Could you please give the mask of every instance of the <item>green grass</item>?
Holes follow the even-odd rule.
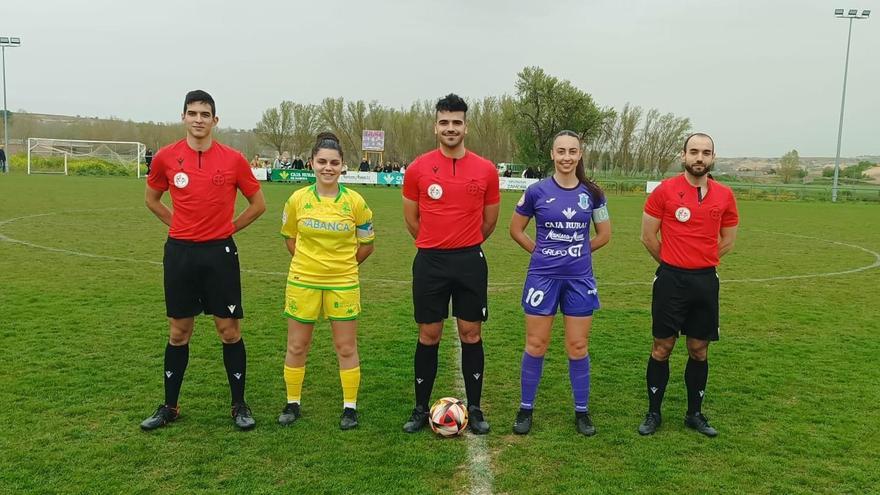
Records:
[[[162,356],[167,336],[159,261],[166,230],[143,206],[143,182],[129,178],[52,177],[0,175],[0,259],[2,283],[0,400],[7,410],[0,440],[0,493],[224,492],[229,493],[431,493],[466,490],[470,485],[466,439],[441,440],[428,433],[407,435],[399,431],[412,406],[412,355],[417,335],[411,317],[409,276],[414,247],[403,226],[398,188],[356,187],[375,211],[377,251],[362,268],[364,312],[359,331],[363,376],[360,398],[361,428],[346,433],[338,430],[341,390],[327,325],[320,323],[308,362],[302,421],[285,430],[274,423],[284,401],[282,370],[286,324],[281,312],[288,257],[278,234],[282,204],[297,185],[266,184],[268,213],[237,237],[243,269],[245,319],[243,325],[248,352],[248,398],[259,424],[255,431],[239,434],[231,425],[221,347],[208,318],[198,318],[181,399],[183,418],[170,427],[145,435],[137,426],[162,400]],[[483,405],[494,431],[487,438],[496,493],[864,493],[880,491],[880,447],[877,374],[880,269],[844,275],[759,282],[741,280],[844,271],[874,263],[874,255],[834,240],[880,252],[880,209],[871,204],[740,201],[742,222],[736,250],[722,262],[722,340],[710,348],[710,374],[705,410],[721,434],[714,439],[701,438],[681,425],[686,399],[683,383],[684,349],[675,350],[662,430],[646,439],[634,432],[645,411],[644,370],[650,343],[650,284],[655,266],[637,240],[643,196],[610,197],[614,231],[611,244],[597,253],[594,261],[604,308],[596,314],[590,348],[593,364],[591,407],[600,434],[590,439],[575,435],[562,336],[558,326],[547,358],[531,435],[522,438],[509,432],[519,400],[519,363],[524,339],[519,290],[529,258],[506,236],[506,222],[519,193],[504,193],[500,228],[484,247],[490,266],[490,319],[484,331],[487,360]],[[441,346],[441,368],[433,396],[458,395],[452,328]],[[73,255],[73,251],[118,259]]]

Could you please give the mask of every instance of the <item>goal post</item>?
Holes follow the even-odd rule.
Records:
[[[146,173],[145,162],[146,146],[139,142],[87,140],[47,138],[27,138],[27,174],[99,175],[107,175],[144,177]]]

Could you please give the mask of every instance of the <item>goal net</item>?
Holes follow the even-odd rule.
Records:
[[[147,146],[139,142],[99,141],[45,138],[29,138],[27,152],[27,174],[104,175],[135,176],[140,178],[146,175],[145,155]]]

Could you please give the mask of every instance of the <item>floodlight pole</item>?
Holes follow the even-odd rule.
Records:
[[[3,107],[4,112],[3,116],[4,130],[4,146],[3,151],[7,154],[6,161],[3,165],[3,173],[8,173],[9,167],[8,163],[11,158],[9,155],[8,140],[8,112],[7,108],[6,85],[5,58],[5,46],[0,46],[0,51],[2,51],[3,98]]]
[[[849,18],[849,24],[848,35],[842,95],[839,122],[838,137],[832,189],[832,202],[837,202],[839,183],[840,158],[845,101],[847,80],[852,28],[854,19],[866,19],[871,11],[862,11],[863,16],[859,16],[857,12],[849,11],[847,15],[843,15],[843,11],[839,10],[835,12],[835,16],[839,18]]]
[[[5,47],[19,47],[21,42],[19,37],[10,37],[2,36],[0,39],[0,52],[2,52],[2,70],[3,104],[4,142],[4,152],[6,155],[6,161],[4,165],[4,173],[9,173],[9,162],[10,158],[9,154],[8,137],[8,113],[6,91],[5,51]]]

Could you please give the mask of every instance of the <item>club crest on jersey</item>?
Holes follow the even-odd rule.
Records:
[[[690,210],[686,207],[680,207],[675,211],[675,216],[678,221],[683,223],[689,221],[691,214]]]
[[[435,200],[439,200],[443,195],[443,191],[442,187],[438,184],[434,183],[429,186],[427,190],[427,193],[429,197]]]
[[[189,178],[187,174],[183,172],[179,172],[173,177],[174,184],[177,188],[182,189],[188,186]]]
[[[588,210],[590,206],[590,200],[588,195],[584,193],[580,193],[578,199],[578,206],[583,210]]]
[[[221,186],[225,184],[225,178],[223,174],[219,172],[217,174],[212,177],[212,183],[216,186]]]

